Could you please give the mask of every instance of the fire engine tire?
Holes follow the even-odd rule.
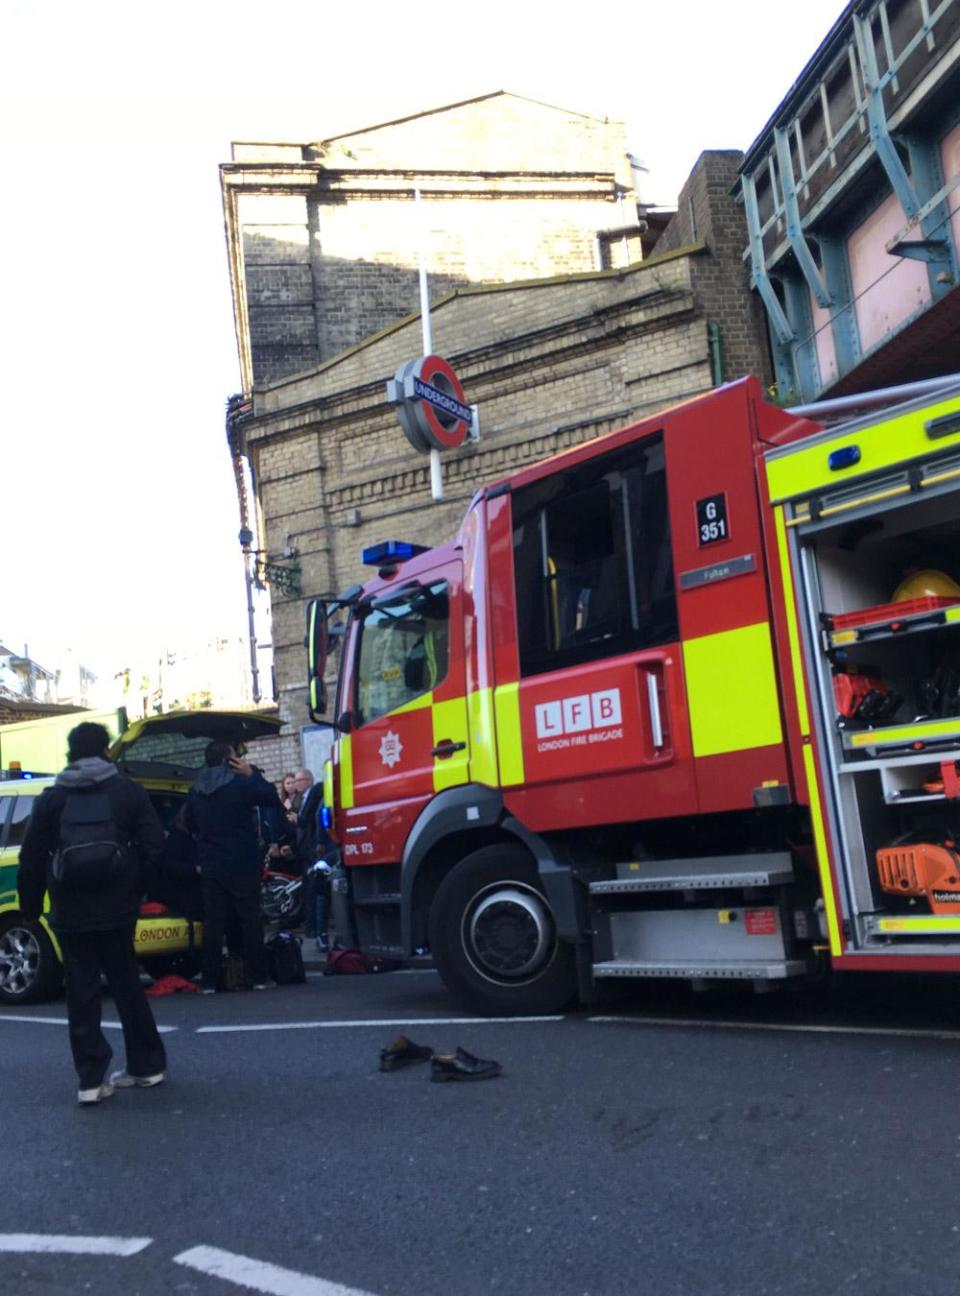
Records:
[[[0,1005],[32,1004],[55,998],[60,991],[63,980],[62,966],[50,938],[40,923],[14,915],[0,920]]]
[[[574,948],[557,937],[554,919],[539,881],[535,862],[522,846],[507,843],[487,846],[467,856],[451,870],[438,889],[430,911],[430,951],[447,989],[469,1010],[492,1015],[554,1012],[568,1005],[577,992]]]

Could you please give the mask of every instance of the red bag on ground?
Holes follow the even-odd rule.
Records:
[[[332,949],[328,955],[324,975],[348,975],[386,972],[394,970],[402,966],[401,962],[364,954],[361,950],[354,948],[348,949]]]
[[[148,996],[159,997],[181,992],[197,992],[198,987],[195,983],[175,974],[170,974],[154,981],[152,985],[147,988],[145,992]]]
[[[365,974],[372,970],[371,961],[360,949],[351,948],[349,949],[334,949],[329,952],[325,968],[324,975],[342,975]]]

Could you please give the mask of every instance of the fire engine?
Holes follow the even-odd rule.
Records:
[[[445,984],[467,1008],[488,1013],[546,1012],[591,995],[608,978],[742,979],[764,988],[823,969],[960,972],[960,376],[859,398],[856,416],[836,421],[846,401],[793,411],[766,404],[759,380],[749,377],[519,471],[476,492],[454,542],[434,549],[388,541],[364,553],[374,579],[307,607],[311,708],[326,713],[325,671],[339,652],[325,802],[342,855],[340,935],[372,954],[399,959],[427,944]]]

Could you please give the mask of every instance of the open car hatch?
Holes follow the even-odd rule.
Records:
[[[117,765],[136,777],[150,779],[192,779],[203,766],[205,749],[211,741],[229,742],[241,755],[249,741],[278,734],[283,723],[278,715],[260,712],[239,712],[206,710],[167,713],[134,721],[111,747],[111,756]]]

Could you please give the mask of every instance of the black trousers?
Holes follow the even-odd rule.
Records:
[[[204,908],[202,955],[202,981],[204,988],[216,988],[220,978],[224,937],[229,925],[235,926],[247,972],[254,984],[262,982],[266,976],[260,912],[260,894],[261,880],[259,874],[249,878],[231,879],[203,877],[202,881]]]
[[[163,1072],[166,1067],[165,1049],[154,1020],[151,1008],[140,982],[133,944],[134,928],[130,926],[110,931],[57,934],[63,957],[70,1043],[81,1090],[96,1088],[104,1079],[112,1057],[112,1050],[101,1029],[101,974],[105,976],[122,1024],[126,1054],[126,1069],[131,1075],[147,1076]]]
[[[317,874],[309,871],[304,875],[303,888],[303,904],[304,934],[305,938],[318,937],[326,939],[329,923],[331,886],[329,875]]]

